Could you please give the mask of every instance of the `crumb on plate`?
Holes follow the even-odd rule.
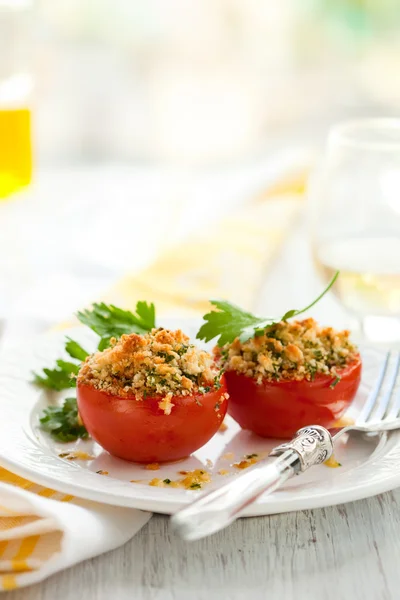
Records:
[[[159,463],[155,463],[157,462],[153,463],[146,464],[144,468],[147,470],[159,470],[160,468],[160,467]]]
[[[87,461],[96,459],[95,458],[95,457],[87,453],[82,451],[77,450],[75,451],[71,451],[60,453],[58,456],[61,458],[65,458],[68,460],[83,460]]]
[[[337,468],[342,466],[342,464],[336,460],[336,459],[333,454],[329,459],[324,462],[324,465],[331,468]]]
[[[238,469],[245,469],[255,464],[260,461],[260,457],[257,453],[253,453],[244,456],[243,460],[237,463],[234,463],[233,466]]]
[[[232,452],[226,452],[222,457],[223,460],[233,460],[234,458],[234,453]]]
[[[211,474],[202,469],[196,469],[192,471],[179,472],[185,475],[185,477],[177,480],[172,480],[168,478],[163,479],[159,478],[154,478],[147,483],[151,486],[160,487],[182,488],[191,490],[201,489],[203,486],[211,481]]]

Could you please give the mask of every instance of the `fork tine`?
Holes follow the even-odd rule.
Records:
[[[357,419],[357,423],[365,423],[370,416],[374,408],[381,389],[384,378],[386,373],[390,358],[391,353],[387,352],[380,371],[376,382],[374,387],[368,397],[366,401],[360,414]]]
[[[388,386],[377,407],[374,417],[374,421],[380,420],[384,418],[392,396],[393,391],[395,387],[399,371],[400,363],[400,357],[398,353],[397,353],[389,380]],[[391,412],[387,416],[388,418]]]
[[[395,393],[395,397],[392,405],[387,416],[388,419],[393,419],[397,418],[400,412],[400,390],[399,390]],[[397,353],[396,359],[396,363],[398,374],[400,370],[400,353]],[[393,387],[393,392],[396,388],[396,381]]]

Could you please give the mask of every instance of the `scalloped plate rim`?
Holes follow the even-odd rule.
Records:
[[[143,485],[133,486],[126,481],[121,481],[112,477],[101,477],[90,471],[91,475],[87,477],[88,470],[74,464],[62,460],[48,447],[36,440],[34,431],[30,425],[31,417],[28,410],[15,421],[12,416],[19,411],[13,412],[10,403],[6,405],[6,417],[0,425],[0,462],[2,466],[19,476],[26,478],[37,484],[53,488],[60,492],[99,502],[168,514],[172,513],[195,498],[194,491],[160,488]],[[313,489],[313,483],[308,483],[301,491],[285,487],[270,496],[262,497],[246,510],[245,516],[256,516],[323,507],[358,500],[388,491],[400,486],[400,472],[396,473],[400,457],[400,432],[390,434],[375,458],[368,458],[361,464],[350,471],[356,476],[353,483],[343,481],[337,488],[333,487],[323,490]],[[30,392],[36,401],[33,411],[42,393],[28,381],[27,374],[29,365],[25,365],[18,374],[18,351],[22,351],[21,344],[16,344],[4,361],[11,366],[11,373],[5,374],[0,357],[0,381],[4,381],[0,391],[0,401],[4,402],[3,393],[8,401],[12,397],[18,405],[17,383]],[[41,349],[46,356],[46,346],[59,348],[65,335],[73,333],[88,340],[91,335],[81,328],[75,328],[70,330],[41,335],[32,340],[36,350]],[[62,474],[61,480],[44,462],[56,465],[56,471]],[[189,321],[194,328],[195,321],[178,319],[172,322],[188,325]],[[11,439],[15,433],[14,457],[10,456]],[[37,457],[37,462],[24,458],[24,451]],[[26,409],[26,402],[19,397],[19,410]],[[387,460],[390,466],[383,469],[383,474],[378,471]],[[379,478],[370,477],[371,469],[375,470],[375,476],[379,473]],[[24,345],[25,353],[30,357],[29,346]],[[8,399],[3,385],[8,381]],[[294,479],[302,486],[302,479]],[[95,482],[95,490],[89,485]],[[381,352],[374,348],[373,352]],[[70,474],[78,474],[77,478]]]

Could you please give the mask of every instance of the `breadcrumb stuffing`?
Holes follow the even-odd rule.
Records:
[[[159,408],[169,415],[173,408],[172,397],[191,395],[195,393],[206,393],[219,385],[220,374],[211,355],[191,344],[188,337],[180,330],[174,331],[159,328],[143,335],[134,334],[124,335],[118,340],[111,340],[111,347],[101,352],[97,352],[87,357],[78,374],[78,383],[90,385],[96,388],[121,397],[135,396],[137,400],[143,400],[147,397],[160,397]]]
[[[165,397],[164,399],[158,402],[158,407],[159,407],[161,411],[162,409],[166,415],[170,414],[174,405],[171,400],[173,395],[170,391]]]
[[[254,337],[242,344],[238,338],[231,344],[215,348],[214,353],[221,368],[227,371],[236,371],[256,379],[259,384],[265,379],[270,380],[313,380],[318,373],[336,376],[338,369],[342,368],[356,359],[358,355],[358,349],[349,339],[349,330],[337,331],[330,327],[323,328],[318,325],[314,319],[309,318],[301,321],[281,322],[269,328],[264,335]]]

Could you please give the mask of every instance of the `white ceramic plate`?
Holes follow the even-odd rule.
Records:
[[[52,364],[62,353],[65,332],[42,336],[24,344],[8,345],[0,358],[0,463],[17,474],[38,483],[66,493],[97,501],[169,514],[193,500],[199,491],[154,487],[147,484],[153,477],[176,479],[180,477],[178,472],[203,467],[212,474],[212,481],[206,489],[218,486],[240,473],[232,464],[241,460],[245,454],[266,454],[277,442],[263,439],[241,429],[232,419],[227,418],[227,431],[216,434],[210,442],[189,458],[178,463],[164,465],[157,471],[149,471],[142,466],[114,458],[93,442],[81,440],[71,444],[58,444],[39,430],[38,421],[42,409],[50,402],[59,402],[62,398],[60,394],[48,395],[30,383],[31,372]],[[353,437],[339,443],[335,454],[342,467],[333,469],[323,465],[312,469],[300,477],[294,478],[272,495],[261,498],[246,510],[248,516],[267,514],[326,506],[359,499],[390,490],[400,485],[400,433],[395,432],[378,440],[374,439],[367,440]],[[367,349],[363,352],[363,381],[352,409],[352,416],[356,415],[375,379],[382,357],[382,351]],[[58,457],[60,453],[77,449],[82,450],[95,457],[89,461],[77,460],[71,461]],[[81,341],[87,348],[94,347],[94,337],[82,327],[68,333]],[[179,325],[192,335],[197,329],[198,323],[186,321],[172,324]],[[108,471],[108,476],[97,474],[99,470]],[[228,475],[218,474],[221,469],[228,471]],[[139,480],[144,483],[132,483],[131,480]]]

